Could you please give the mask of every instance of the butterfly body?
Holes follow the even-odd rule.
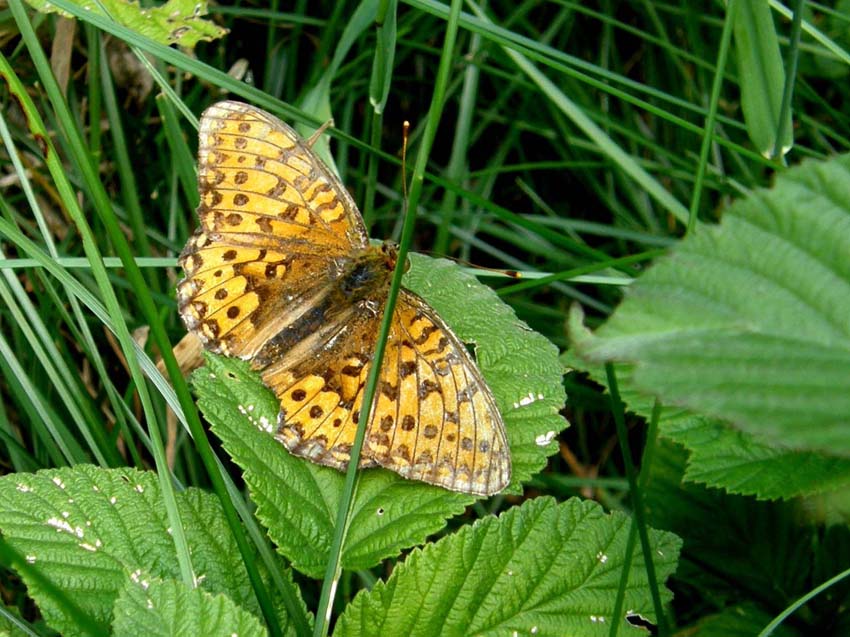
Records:
[[[245,104],[223,101],[207,110],[201,118],[199,161],[200,225],[179,258],[187,276],[178,285],[178,307],[186,327],[197,334],[208,350],[249,360],[281,402],[276,436],[292,453],[341,470],[347,467],[360,414],[360,406],[398,253],[396,244],[370,245],[361,217],[346,190],[291,128],[267,113]],[[462,342],[422,298],[402,288],[395,310],[360,463],[361,467],[382,466],[410,478],[469,493],[488,495],[503,489],[510,481],[510,457],[503,423],[493,396]]]

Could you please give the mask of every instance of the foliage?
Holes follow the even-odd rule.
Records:
[[[624,399],[634,411],[650,418],[654,398],[666,405],[660,414],[659,432],[689,449],[689,455],[663,445],[652,469],[658,474],[647,496],[653,524],[676,531],[685,539],[687,561],[722,565],[708,577],[688,562],[682,567],[708,591],[731,602],[736,593],[729,583],[745,591],[776,591],[734,612],[726,608],[702,622],[704,631],[739,630],[786,607],[813,586],[840,573],[841,559],[818,573],[811,568],[821,550],[815,525],[822,513],[810,515],[796,503],[760,504],[728,494],[750,495],[765,500],[818,495],[832,518],[846,515],[846,501],[839,495],[848,484],[850,464],[846,451],[846,372],[850,271],[844,258],[850,239],[848,196],[850,155],[825,162],[808,161],[780,175],[771,189],[758,189],[731,205],[718,226],[699,226],[630,287],[625,299],[604,325],[591,334],[582,325],[581,311],[575,306],[570,314],[570,331],[575,344],[573,363],[592,362],[588,369],[597,380],[605,379],[597,363],[616,360]],[[850,536],[844,526],[826,530],[839,556],[850,550]],[[727,495],[681,484],[682,478],[725,490]],[[826,599],[817,601],[823,611],[838,612]],[[659,469],[670,462],[672,475]],[[730,543],[728,529],[738,529]]]
[[[774,635],[842,635],[848,631],[847,399],[848,158],[834,156],[848,145],[848,2],[807,5],[800,24],[778,3],[600,3],[486,2],[235,3],[10,0],[0,20],[0,443],[0,515],[4,632],[46,627],[68,634],[366,634],[383,628],[383,634],[626,634],[655,623],[660,634],[751,635],[778,621]],[[441,312],[474,352],[506,418],[515,478],[505,494],[482,500],[403,480],[382,470],[363,471],[352,494],[340,474],[291,457],[265,429],[276,415],[276,402],[242,361],[213,357],[193,377],[203,423],[180,374],[164,377],[154,362],[185,334],[174,303],[175,259],[196,223],[195,126],[203,108],[225,97],[256,103],[308,133],[330,118],[335,124],[316,148],[337,169],[376,238],[400,239],[406,175],[401,171],[402,121],[412,122],[407,150],[414,176],[410,193],[417,220],[412,249],[496,269],[468,269],[414,254],[406,282]],[[631,434],[617,438],[605,364],[612,363]],[[335,525],[345,494],[354,496],[348,525]],[[327,556],[339,542],[342,570],[327,575]]]
[[[48,623],[66,635],[85,633],[76,615],[64,613],[62,596],[71,598],[83,613],[106,625],[115,616],[116,624],[127,626],[126,609],[138,600],[140,588],[146,590],[161,613],[167,612],[165,604],[174,604],[174,596],[190,595],[179,582],[155,581],[179,576],[175,548],[154,474],[133,469],[105,469],[81,464],[73,468],[46,470],[33,474],[17,473],[0,478],[0,523],[5,541],[23,557],[29,568],[22,573],[28,589]],[[178,506],[191,546],[196,583],[205,591],[227,594],[230,600],[224,606],[238,604],[256,614],[258,610],[246,573],[215,496],[192,488],[179,495]],[[199,628],[189,632],[200,633],[206,619],[199,609],[197,616],[190,613],[180,619]],[[30,574],[35,568],[59,590],[47,588]],[[211,604],[208,596],[187,597],[187,604]]]
[[[408,556],[385,583],[380,581],[371,591],[362,591],[340,617],[339,634],[381,635],[385,634],[426,635],[502,634],[507,633],[607,635],[623,569],[628,570],[630,578],[624,594],[629,615],[652,616],[653,610],[641,557],[629,563],[623,560],[629,531],[628,517],[621,514],[606,516],[597,504],[573,499],[558,505],[550,498],[537,498],[505,512],[498,520],[486,518]],[[675,569],[679,540],[669,533],[653,532],[652,550],[663,579]],[[619,619],[621,630],[630,629],[626,616]],[[419,600],[418,612],[411,613],[411,600]]]
[[[844,255],[850,252],[850,155],[828,162],[808,162],[781,175],[772,189],[756,191],[729,207],[720,225],[700,227],[630,287],[626,300],[595,335],[585,334],[577,307],[570,318],[578,355],[589,360],[631,363],[625,382],[638,393],[650,393],[666,404],[684,407],[664,412],[662,431],[695,452],[689,464],[690,478],[738,493],[747,493],[766,498],[785,498],[840,488],[850,483],[846,429],[850,390],[846,373],[850,360],[850,270]],[[636,396],[639,411],[648,417],[652,405]]]
[[[85,11],[108,16],[120,24],[150,39],[167,45],[176,44],[187,47],[194,47],[200,40],[211,40],[224,36],[226,31],[201,18],[207,11],[207,2],[194,0],[170,0],[161,6],[148,9],[142,8],[138,2],[123,0],[102,0],[97,2],[93,0],[81,0],[74,5]],[[62,10],[47,0],[27,0],[32,6],[42,12],[56,12],[70,19],[73,15]]]

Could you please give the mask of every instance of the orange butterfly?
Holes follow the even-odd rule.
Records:
[[[197,334],[208,350],[249,360],[281,402],[276,437],[294,454],[343,470],[348,465],[367,376],[397,256],[395,243],[371,246],[359,211],[344,187],[292,128],[264,111],[243,103],[225,101],[208,108],[201,118],[199,159],[200,225],[178,259],[187,276],[178,284],[178,310],[188,330]],[[510,482],[511,462],[503,422],[491,393],[463,344],[424,299],[402,288],[397,304],[359,466],[381,466],[407,477],[465,493],[488,495],[501,491]]]

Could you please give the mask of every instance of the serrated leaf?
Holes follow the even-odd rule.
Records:
[[[142,8],[136,0],[71,0],[81,8],[95,15],[107,15],[121,25],[133,30],[150,39],[165,45],[177,44],[183,47],[192,48],[200,41],[210,41],[223,37],[228,31],[201,17],[207,14],[207,0],[171,0],[158,7]],[[48,0],[26,0],[32,7],[43,13],[58,13],[68,18],[74,17],[58,8]]]
[[[683,445],[691,451],[685,475],[685,480],[725,489],[734,494],[755,496],[760,499],[788,499],[794,497],[814,495],[850,487],[850,460],[812,451],[795,450],[762,441],[752,435],[734,428],[720,421],[688,415],[679,410],[683,417],[666,419],[661,431],[668,438]]]
[[[645,392],[659,396],[664,403],[683,405],[692,411],[720,419],[779,444],[837,455],[850,454],[850,308],[850,158],[844,156],[827,162],[810,161],[780,176],[772,189],[758,191],[731,206],[718,227],[703,226],[679,244],[672,254],[649,269],[630,289],[628,296],[611,318],[593,337],[581,331],[578,313],[571,312],[571,333],[581,356],[592,361],[616,360],[634,363],[634,383]]]
[[[193,378],[199,405],[234,461],[243,469],[259,516],[282,553],[302,572],[318,579],[324,572],[344,474],[291,455],[272,435],[279,409],[278,401],[244,362],[208,355],[206,367],[197,371]],[[513,462],[512,491],[518,492],[520,483],[545,466],[547,456],[558,448],[552,439],[566,424],[557,413],[565,401],[555,346],[527,328],[492,292],[448,262],[414,255],[406,285],[429,301],[464,341],[475,344],[479,365],[493,392],[505,420]],[[443,527],[447,518],[459,514],[475,497],[404,479],[380,468],[361,472],[352,510],[353,517],[342,552],[343,568],[365,569],[420,542]]]
[[[655,451],[645,494],[646,509],[650,524],[675,532],[684,542],[677,578],[719,602],[736,603],[757,590],[760,603],[778,612],[811,588],[813,528],[800,525],[801,512],[796,502],[759,502],[752,498],[727,494],[720,491],[682,482],[686,454],[681,448],[664,441]]]
[[[199,635],[205,637],[264,637],[268,633],[258,619],[237,605],[225,595],[213,595],[200,589],[189,589],[181,582],[175,580],[150,578],[136,572],[132,577],[128,578],[115,604],[113,628],[115,637],[180,637],[188,635]]]
[[[338,620],[335,636],[372,635],[509,635],[514,634],[608,636],[624,557],[630,518],[620,513],[605,514],[597,503],[575,499],[559,504],[547,497],[527,501],[496,518],[486,518],[409,555],[386,582],[380,582],[370,591],[361,591]],[[653,618],[651,599],[639,549],[633,557],[624,605],[628,613]],[[662,582],[675,570],[680,541],[670,533],[649,530],[658,582]],[[624,617],[618,618],[622,631],[633,630]],[[670,592],[661,590],[662,599],[670,600]]]
[[[180,572],[157,479],[153,473],[126,468],[109,470],[86,465],[42,471],[35,474],[12,474],[0,478],[0,529],[6,541],[86,612],[100,622],[109,623],[113,606],[129,572],[143,569],[158,577],[177,578]],[[259,613],[243,564],[216,497],[193,488],[177,494],[178,508],[192,552],[193,567],[205,590],[225,593],[247,609]],[[79,634],[76,618],[65,615],[50,593],[23,575],[30,593],[48,623],[65,635]]]
[[[734,494],[755,496],[760,499],[785,499],[801,496],[809,496],[839,490],[850,485],[850,460],[811,451],[796,450],[762,440],[752,434],[738,430],[721,421],[696,415],[683,408],[663,405],[660,416],[659,434],[685,447],[690,452],[684,480],[722,489]],[[617,377],[621,398],[629,410],[647,419],[651,417],[654,399],[636,389],[631,377],[631,365],[616,365]],[[561,358],[577,369],[586,372],[597,382],[603,385],[607,382],[603,366],[589,364],[568,353]]]

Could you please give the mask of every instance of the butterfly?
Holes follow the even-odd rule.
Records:
[[[177,286],[178,311],[187,329],[197,335],[207,350],[248,360],[281,402],[275,437],[293,454],[338,469],[346,469],[361,411],[364,389],[398,253],[396,244],[371,245],[361,216],[348,191],[293,129],[267,112],[243,103],[225,100],[210,107],[202,115],[199,132],[199,226],[178,258],[186,276]],[[462,341],[421,297],[402,287],[395,309],[359,467],[384,467],[405,477],[465,493],[487,495],[499,492],[510,482],[511,460],[503,421],[493,396]]]

